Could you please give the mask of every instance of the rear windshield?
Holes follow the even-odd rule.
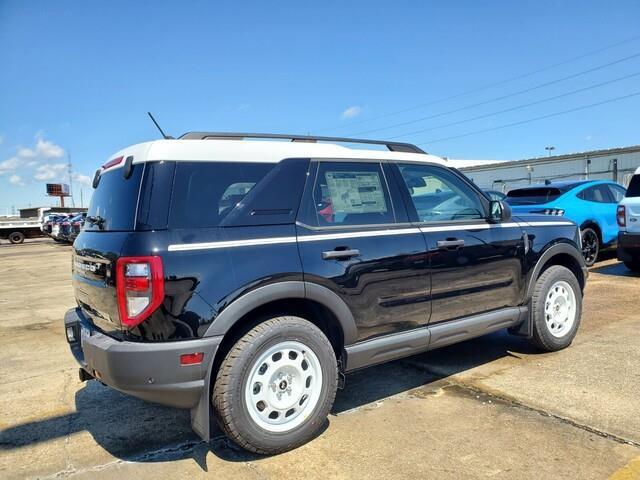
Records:
[[[87,214],[87,217],[97,221],[87,221],[84,228],[88,230],[113,231],[126,231],[133,230],[142,174],[144,169],[144,164],[134,164],[131,176],[125,180],[123,176],[123,168],[118,168],[104,172],[100,177],[99,183],[93,194]]]
[[[634,197],[640,197],[640,175],[634,175],[631,180],[627,190],[626,192],[626,196],[627,198]]]
[[[554,187],[542,187],[540,188],[529,188],[513,190],[508,193],[506,200],[510,205],[519,205],[542,204],[552,201],[561,196],[563,192],[559,189]]]
[[[274,168],[275,164],[266,163],[230,162],[177,162],[169,220],[170,227],[179,228],[217,227],[225,218],[244,197]],[[286,185],[281,185],[281,188],[291,188]]]

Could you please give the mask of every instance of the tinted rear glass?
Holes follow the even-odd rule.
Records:
[[[107,231],[124,231],[133,230],[141,179],[145,164],[134,164],[132,174],[127,180],[123,176],[123,168],[118,168],[105,172],[101,175],[99,183],[93,194],[86,217],[100,218],[100,225],[87,221],[85,225],[85,230]]]
[[[554,187],[542,187],[540,188],[531,188],[512,190],[507,195],[506,201],[512,205],[519,205],[542,204],[552,201],[561,196],[563,192],[559,189]]]
[[[634,175],[631,180],[626,193],[626,197],[640,197],[640,175]]]
[[[177,162],[169,221],[170,228],[182,228],[217,227],[231,211],[253,188],[261,180],[274,168],[276,164],[264,163],[232,162]]]

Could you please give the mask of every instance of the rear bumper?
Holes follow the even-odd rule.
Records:
[[[90,375],[105,384],[118,390],[145,400],[169,406],[188,409],[197,406],[204,390],[209,369],[222,337],[213,337],[191,340],[156,343],[150,343],[119,341],[100,332],[85,319],[80,308],[68,310],[64,317],[65,333],[69,327],[73,332],[73,339],[67,338],[72,353],[82,369]],[[204,359],[201,365],[180,366],[180,355],[195,352],[204,352]]]
[[[619,260],[628,262],[640,260],[640,233],[631,233],[620,231],[618,234],[618,239],[617,256]]]

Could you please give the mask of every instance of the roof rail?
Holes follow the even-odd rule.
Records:
[[[351,138],[301,135],[259,133],[240,133],[218,132],[187,132],[178,139],[198,139],[202,140],[211,139],[230,139],[241,140],[246,138],[263,139],[272,139],[289,140],[293,142],[305,142],[312,143],[323,142],[352,143],[378,145],[384,145],[389,151],[422,154],[426,153],[421,148],[409,143],[375,140],[355,139]]]

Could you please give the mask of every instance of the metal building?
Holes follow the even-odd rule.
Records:
[[[546,157],[500,162],[462,167],[461,170],[481,188],[498,190],[506,193],[512,189],[538,183],[542,183],[546,180],[554,181],[578,179],[604,179],[613,180],[626,187],[633,173],[640,165],[640,145]]]

